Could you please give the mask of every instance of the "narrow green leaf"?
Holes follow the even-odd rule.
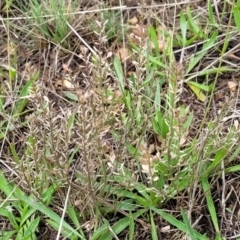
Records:
[[[138,182],[136,184],[135,182],[134,188],[137,190],[139,194],[141,194],[144,198],[145,199],[150,203],[152,200],[147,191],[147,189],[146,185],[142,184]]]
[[[121,62],[119,58],[115,56],[114,58],[114,62],[113,63],[115,71],[117,76],[117,81],[118,79],[119,86],[122,91],[124,90],[124,76]]]
[[[81,225],[80,224],[78,219],[78,215],[77,217],[78,214],[76,214],[75,210],[72,206],[68,206],[67,208],[67,212],[72,221],[73,221],[74,225],[78,228],[80,228]]]
[[[216,155],[215,155],[214,159],[210,165],[208,167],[206,171],[206,176],[209,176],[214,169],[216,169],[216,167],[220,165],[221,162],[227,154],[228,153],[228,149],[224,147],[224,148],[221,149],[217,151]]]
[[[4,104],[3,99],[2,97],[4,96],[0,96],[0,112],[3,113],[5,112],[4,108]]]
[[[228,173],[235,172],[239,172],[240,170],[240,165],[234,165],[236,166],[232,166],[225,169],[225,172]]]
[[[29,209],[27,205],[26,207],[27,211],[22,212],[20,224],[20,226],[23,226],[25,223],[31,216],[36,210],[32,208]]]
[[[199,37],[200,33],[199,33],[195,35],[188,39],[187,38],[186,45],[187,46],[189,46],[195,43],[198,38],[199,40],[200,35]]]
[[[166,68],[166,65],[162,62],[158,59],[160,58],[154,57],[151,55],[146,56],[148,57],[149,61],[159,66],[160,67]]]
[[[129,111],[128,112],[131,118],[133,114],[131,113],[133,113],[132,108],[132,101],[131,92],[126,90],[125,92],[124,90],[124,99],[123,99],[126,106]]]
[[[138,203],[143,206],[148,208],[149,207],[152,205],[152,202],[147,200],[147,199],[144,198],[139,196],[136,196]]]
[[[17,222],[15,217],[12,212],[13,211],[11,206],[9,205],[10,206],[1,207],[0,210],[0,215],[6,217],[12,225],[12,226],[15,230],[19,230],[20,227],[19,226],[18,222]]]
[[[199,88],[195,86],[190,83],[188,83],[189,88],[193,91],[199,100],[203,102],[206,100],[206,96]]]
[[[120,201],[117,205],[117,208],[125,211],[133,211],[137,209],[140,206],[134,203],[137,202],[132,199],[128,199]]]
[[[77,95],[71,92],[67,91],[63,91],[63,94],[66,95],[64,96],[70,100],[75,101],[77,101],[75,102],[79,101],[79,99]]]
[[[151,225],[151,232],[152,240],[158,240],[157,228],[156,227],[153,216],[151,209],[150,211]]]
[[[20,164],[20,160],[16,151],[15,146],[14,144],[10,144],[10,149],[13,156],[14,161],[19,165]]]
[[[161,136],[165,139],[169,131],[169,129],[168,125],[165,120],[160,111],[159,111],[155,114],[157,114],[157,119],[160,126],[161,132]]]
[[[216,233],[219,234],[219,230],[218,219],[215,207],[214,202],[212,198],[211,191],[211,187],[208,181],[207,177],[203,176],[201,182],[202,182],[202,186],[206,197],[208,209],[211,217],[211,219],[213,223]]]
[[[237,27],[239,32],[240,32],[240,10],[237,5],[234,5],[233,7],[233,11],[235,23]]]
[[[126,144],[128,152],[132,155],[137,156],[141,155],[140,154],[139,150],[138,150],[130,144],[126,143],[128,144]]]
[[[155,133],[161,136],[161,131],[159,127],[158,123],[155,118],[154,116],[152,119],[152,123],[153,129]]]
[[[189,236],[192,238],[190,239],[196,239],[196,236],[193,228],[192,228],[187,216],[184,210],[181,208],[181,214],[183,218],[183,220],[187,227]]]
[[[159,48],[157,35],[155,30],[154,27],[150,26],[148,29],[149,34],[150,38],[150,40],[153,44],[155,49],[156,49],[156,53],[159,54]]]
[[[208,10],[209,22],[213,25],[217,24],[216,23],[214,16],[212,2],[210,1],[208,1]]]
[[[16,240],[20,240],[24,239],[24,229],[22,228],[20,228],[17,233],[17,235],[15,239]],[[27,239],[25,240],[29,240],[31,239]]]
[[[30,224],[27,226],[25,233],[24,231],[24,236],[27,237],[31,236],[34,232],[35,233],[40,221],[40,217],[35,218],[32,222],[31,220]]]
[[[193,81],[188,81],[188,83],[196,87],[197,88],[202,90],[208,92],[212,91],[213,87],[213,85],[212,84],[208,86],[208,85],[201,84]]]
[[[194,115],[193,114],[192,112],[191,112],[188,117],[184,124],[183,125],[183,129],[184,131],[188,130],[193,120]]]
[[[160,86],[160,82],[157,82],[156,84],[156,88],[154,102],[155,111],[159,111],[161,106],[161,96],[160,92],[161,94]]]
[[[122,188],[114,190],[113,189],[112,193],[115,194],[119,197],[123,197],[128,198],[137,199],[137,194],[134,194],[133,192],[126,190]]]
[[[75,154],[79,152],[79,148],[81,147],[78,146],[76,147],[75,147],[71,154],[69,159],[69,163],[72,163],[74,159],[75,156],[77,155]]]
[[[10,240],[14,239],[13,236],[13,235],[17,233],[17,231],[3,231],[5,232],[1,231],[0,234],[0,239],[3,240]]]
[[[134,232],[135,228],[134,219],[132,213],[133,212],[129,212],[129,240],[134,240],[134,233],[135,231]]]
[[[209,40],[203,45],[202,50],[198,53],[197,54],[197,55],[191,58],[186,72],[189,73],[201,60],[209,50],[210,49],[213,47],[218,34],[217,32],[214,32]]]
[[[4,7],[2,6],[3,7],[2,10],[4,12],[9,11],[9,9],[13,1],[14,0],[8,0],[2,3],[6,5]]]
[[[75,120],[75,116],[76,114],[74,111],[70,116],[68,120],[68,129],[71,130],[74,125]]]
[[[196,79],[196,77],[203,76],[207,76],[211,74],[219,73],[230,72],[235,72],[236,70],[226,67],[219,67],[217,68],[213,68],[200,71],[196,73],[191,74],[187,79],[186,82],[187,82],[193,79]]]
[[[36,210],[40,211],[42,213],[46,216],[50,218],[51,219],[51,223],[55,222],[58,226],[60,225],[61,217],[58,215],[53,211],[49,208],[44,205],[43,203],[36,201],[33,200],[28,198],[27,196],[19,194],[18,197],[19,199],[27,204]],[[63,225],[63,227],[65,230],[73,233],[81,239],[85,239],[82,235],[73,228],[67,223],[64,220]]]
[[[45,190],[44,191],[41,196],[41,199],[44,203],[45,204],[48,206],[50,203],[52,199],[53,195],[56,191],[58,187],[56,183],[55,185],[54,183]]]
[[[130,222],[130,221],[129,217],[125,217],[123,218],[117,222],[111,227],[115,234],[118,235],[120,233],[129,226]],[[112,239],[112,234],[110,230],[108,230],[98,239],[101,240],[108,240]],[[134,219],[142,215],[142,214],[147,211],[144,209],[142,210],[140,210],[133,214],[132,215],[132,216]]]
[[[183,13],[181,11],[180,16],[180,25],[182,36],[182,42],[184,48],[186,45],[187,36],[187,32],[188,24],[185,17]]]
[[[99,240],[99,237],[107,231],[108,231],[110,225],[108,221],[105,221],[105,222],[102,226],[95,230],[93,236],[92,235],[91,240]]]
[[[39,76],[39,72],[36,72],[31,78],[24,86],[22,90],[20,92],[19,98],[20,98],[16,103],[14,107],[13,114],[15,116],[19,116],[17,115],[21,114],[25,107],[28,101],[30,89],[34,83],[38,78]]]
[[[2,216],[8,218],[9,218],[9,215],[13,213],[10,212],[11,208],[11,206],[10,205],[8,206],[4,206],[6,207],[1,206],[0,211],[0,216]],[[7,210],[8,209],[10,210]]]
[[[141,85],[143,86],[141,87],[148,86],[149,86],[150,82],[154,81],[153,80],[153,77],[155,77],[155,71],[151,69],[148,70],[151,71],[147,74],[146,78],[147,79],[143,81]]]
[[[75,232],[72,231],[68,228],[63,227],[61,231],[61,234],[66,238],[72,240],[78,240],[79,234],[76,230],[74,230]],[[47,223],[51,226],[57,231],[58,231],[59,227],[59,222],[58,222],[51,220],[47,220]],[[82,237],[81,239],[86,239]]]
[[[186,9],[187,14],[189,27],[193,33],[195,33],[197,36],[201,31],[201,30],[197,24],[196,25],[195,21],[192,16],[192,11],[188,5]]]
[[[166,138],[168,131],[169,133],[169,128],[165,120],[160,111],[157,111],[155,115],[152,119],[153,128],[155,132],[163,138],[165,139]]]
[[[5,194],[7,197],[11,197],[11,194],[13,194],[13,188],[14,190],[13,184],[9,183],[5,177],[2,171],[0,171],[0,190],[5,193]]]
[[[173,181],[170,186],[171,186],[173,190],[174,189],[177,191],[172,191],[175,192],[176,195],[178,191],[179,192],[180,192],[187,189],[187,188],[190,184],[192,179],[192,176],[187,176],[189,175],[181,177],[181,180],[176,179],[176,181]],[[174,196],[173,194],[172,197]]]
[[[9,70],[9,75],[11,79],[15,79],[17,76],[17,72],[15,68],[10,67]]]
[[[228,160],[230,162],[236,159],[236,157],[238,157],[240,153],[240,145],[238,145],[238,147],[237,145],[235,150],[231,155]]]
[[[151,210],[155,212],[161,216],[164,219],[171,224],[176,227],[183,232],[187,233],[188,231],[187,225],[182,222],[178,220],[173,216],[172,215],[167,213],[162,210],[158,209],[154,207],[151,207]],[[201,240],[209,240],[208,238],[203,235],[202,235],[194,230],[193,230],[196,237],[196,240],[198,239]]]

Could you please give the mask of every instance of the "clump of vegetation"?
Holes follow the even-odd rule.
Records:
[[[195,3],[179,2],[159,4],[153,2],[146,6],[129,1],[124,5],[102,1],[41,1],[33,0],[26,3],[8,0],[0,4],[2,19],[0,55],[0,165],[0,209],[1,239],[114,239],[237,239],[239,234],[238,172],[240,168],[239,157],[239,62],[240,2],[199,1]]]

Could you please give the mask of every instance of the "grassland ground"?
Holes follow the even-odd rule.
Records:
[[[240,103],[239,97],[240,65],[240,1],[217,0],[200,1],[180,0],[156,1],[112,1],[94,0],[90,1],[58,0],[28,1],[9,0],[0,2],[0,197],[0,239],[96,239],[204,239],[240,239],[240,220],[239,181],[240,159],[239,133]]]

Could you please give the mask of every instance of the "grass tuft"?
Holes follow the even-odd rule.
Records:
[[[0,67],[0,209],[1,239],[89,239],[93,240],[120,239],[237,239],[239,224],[238,172],[240,168],[239,159],[239,61],[240,57],[239,44],[239,1],[198,1],[194,2],[168,1],[164,4],[146,1],[146,5],[132,1],[123,2],[97,0],[91,1],[41,1],[33,0],[26,2],[8,0],[0,4],[1,17]]]

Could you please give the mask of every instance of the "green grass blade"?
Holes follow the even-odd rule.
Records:
[[[157,228],[156,227],[153,216],[151,209],[150,211],[151,225],[151,232],[152,240],[158,240]]]
[[[31,221],[26,230],[24,233],[24,236],[27,237],[31,236],[31,234],[35,233],[39,224],[40,220],[40,217],[35,218],[33,221]]]
[[[186,8],[187,14],[189,27],[191,31],[197,35],[199,35],[200,32],[201,34],[201,29],[199,27],[195,22],[192,16],[192,12],[189,6]]]
[[[169,131],[169,127],[165,120],[160,111],[157,111],[155,115],[152,119],[152,123],[154,131],[163,138],[165,139]]]
[[[240,170],[240,165],[234,165],[236,166],[232,166],[225,169],[225,172],[228,173],[235,172],[239,172]]]
[[[4,175],[2,171],[0,171],[0,190],[5,193],[6,196],[9,197],[10,197],[10,196],[13,192],[13,190],[14,188],[12,184],[8,182]]]
[[[73,222],[76,227],[79,228],[80,228],[81,225],[80,224],[76,213],[73,207],[72,206],[68,206],[67,208],[67,212],[69,216]]]
[[[117,75],[117,79],[119,84],[119,86],[122,92],[124,89],[124,76],[121,62],[119,58],[118,57],[114,57],[114,61],[113,63],[116,75]]]
[[[211,219],[213,223],[216,233],[219,234],[219,230],[218,219],[214,203],[212,198],[211,191],[211,187],[208,181],[207,177],[204,176],[201,181],[202,185],[206,198],[207,202],[207,206],[211,217]]]
[[[77,101],[75,102],[79,101],[79,99],[77,95],[68,91],[63,91],[63,94],[66,95],[64,96],[70,100],[75,101]]]
[[[201,90],[208,92],[212,91],[213,87],[213,85],[212,84],[208,86],[209,85],[202,84],[192,81],[188,81],[188,83],[196,87]]]
[[[189,236],[192,238],[190,239],[196,239],[196,236],[193,228],[192,228],[188,218],[184,210],[182,208],[181,210],[181,214],[183,218],[183,220],[187,227]]]
[[[180,25],[182,36],[182,43],[184,48],[186,45],[187,36],[187,32],[188,24],[184,15],[182,14],[184,13],[180,13]]]
[[[0,234],[0,239],[5,240],[10,240],[14,239],[13,236],[15,233],[16,235],[16,231],[3,231],[5,232],[1,231]]]
[[[161,216],[164,219],[171,224],[176,227],[183,232],[187,233],[188,232],[188,228],[187,228],[186,224],[178,220],[173,216],[172,215],[167,213],[162,210],[158,209],[154,207],[151,207],[151,210],[155,212]],[[201,240],[209,240],[208,238],[202,235],[194,230],[193,230],[196,237],[196,240],[198,239]]]
[[[13,115],[16,116],[20,115],[24,109],[28,101],[30,89],[34,83],[38,78],[39,74],[39,72],[36,72],[31,78],[24,86],[22,90],[21,89],[19,97],[21,98],[16,103],[13,111]]]
[[[165,68],[166,68],[166,65],[162,62],[159,60],[160,59],[151,55],[146,56],[148,57],[149,61],[155,64],[160,67]]]
[[[19,228],[19,223],[17,222],[15,217],[12,212],[12,207],[10,206],[6,206],[5,208],[1,207],[0,210],[0,216],[2,216],[8,219],[12,226],[15,230],[19,230],[20,226]]]
[[[111,227],[114,232],[116,235],[120,233],[130,225],[130,221],[129,217],[125,217],[123,218],[117,222]],[[112,234],[110,230],[109,229],[98,239],[101,240],[108,240],[112,239]],[[142,210],[140,210],[133,214],[132,215],[133,218],[136,218],[142,215],[142,214],[147,211],[144,209]]]
[[[23,211],[21,218],[20,225],[21,226],[23,226],[25,223],[36,210],[32,208],[28,209],[28,205],[27,207],[26,205],[27,211]]]
[[[20,160],[16,151],[15,146],[16,145],[10,144],[10,149],[13,156],[14,161],[19,165],[20,165]]]
[[[221,73],[228,72],[235,72],[236,70],[226,67],[217,67],[219,68],[215,68],[203,70],[199,72],[195,73],[194,73],[187,78],[186,82],[190,81],[191,80],[197,78],[195,77],[203,76],[207,76],[211,74]]]
[[[132,213],[133,212],[129,212],[129,240],[133,240],[134,238],[134,232],[135,228],[134,219]]]
[[[155,111],[159,111],[160,110],[161,102],[161,89],[160,82],[157,82],[156,85],[156,89],[154,101]]]
[[[104,221],[106,222],[100,227],[96,230],[95,229],[93,236],[89,239],[94,240],[98,240],[100,236],[106,232],[107,231],[108,231],[110,225],[108,221]]]
[[[120,233],[129,226],[130,222],[129,218],[128,217],[124,217],[126,218],[123,218],[114,224],[111,228],[112,230],[116,235]],[[99,239],[100,240],[109,240],[113,239],[113,235],[111,231],[110,230],[110,225],[108,229]]]
[[[188,83],[189,88],[191,89],[200,101],[204,102],[205,101],[207,97],[206,96],[199,88],[195,86],[190,83]]]
[[[61,217],[55,213],[55,212],[51,210],[52,209],[47,207],[42,203],[37,201],[33,201],[33,200],[28,198],[27,196],[21,194],[17,196],[20,200],[24,202],[36,210],[37,210],[42,213],[46,216],[50,218],[51,223],[55,222],[59,227],[61,221]],[[69,225],[68,223],[64,222],[63,223],[63,228],[79,237],[81,239],[85,239],[82,235]]]
[[[74,126],[75,118],[76,114],[74,111],[70,116],[68,120],[68,130],[71,130]]]
[[[217,168],[220,164],[221,162],[228,153],[228,149],[225,147],[217,151],[216,155],[215,155],[214,159],[210,165],[208,167],[206,171],[206,176],[209,176],[213,170]]]
[[[208,12],[209,20],[212,25],[215,25],[216,23],[214,16],[213,8],[212,4],[210,0],[208,0]]]
[[[49,186],[41,195],[41,200],[47,205],[49,205],[52,199],[54,193],[56,192],[57,188],[57,184],[52,184],[52,186]]]
[[[237,27],[239,32],[240,32],[240,10],[238,6],[236,5],[233,6],[233,11],[235,23]]]
[[[0,112],[3,113],[5,112],[4,107],[4,102],[2,96],[0,96]]]
[[[74,240],[78,240],[78,235],[76,234],[77,232],[78,231],[74,230],[76,232],[71,231],[69,228],[65,228],[63,227],[61,231],[61,234],[67,239]],[[51,220],[47,220],[47,223],[57,231],[58,231],[59,227],[59,223],[55,221]]]
[[[150,37],[150,42],[151,40],[154,45],[154,47],[156,50],[157,55],[159,56],[159,51],[158,38],[155,30],[154,27],[152,27],[152,26],[148,28],[149,35]]]
[[[139,205],[134,203],[136,202],[132,199],[128,199],[120,201],[117,205],[117,208],[125,211],[135,211],[138,207],[139,209]]]
[[[240,153],[240,145],[238,146],[237,146],[235,150],[231,156],[229,157],[228,161],[230,162],[236,159],[236,157],[238,157]]]
[[[187,73],[189,73],[201,60],[209,50],[210,49],[214,46],[215,41],[218,35],[218,33],[216,32],[214,32],[209,40],[203,45],[202,49],[195,57],[191,58],[187,69]]]

